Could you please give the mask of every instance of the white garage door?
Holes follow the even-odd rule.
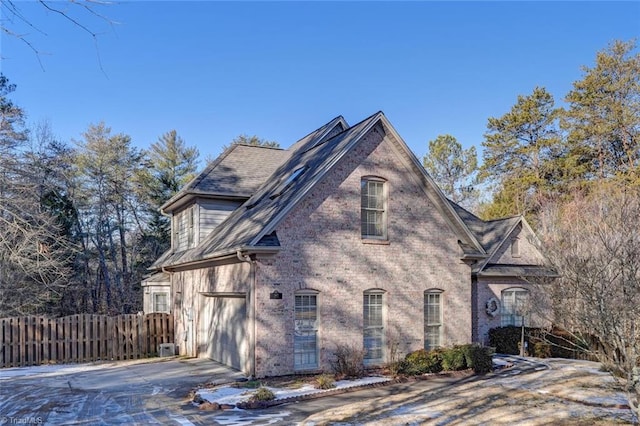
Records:
[[[209,358],[242,371],[246,365],[247,352],[246,313],[246,300],[244,295],[203,296],[199,318],[198,337],[198,356]]]

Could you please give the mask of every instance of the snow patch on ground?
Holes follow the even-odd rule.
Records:
[[[24,367],[6,368],[0,369],[0,380],[12,378],[33,376],[36,375],[40,377],[51,377],[59,375],[70,374],[95,370],[96,366],[92,364],[61,364],[59,365],[45,365],[29,367]]]
[[[291,414],[289,411],[285,411],[273,414],[268,414],[260,413],[249,418],[242,415],[245,410],[236,409],[229,411],[225,411],[225,414],[216,416],[215,419],[216,423],[223,425],[245,426],[257,424],[255,422],[259,424],[281,424],[285,422],[285,418]]]
[[[228,385],[224,385],[216,388],[208,389],[199,389],[195,392],[200,395],[204,400],[221,404],[227,404],[234,405],[239,403],[248,401],[254,393],[256,389],[241,389],[232,387]],[[274,393],[276,400],[280,400],[295,397],[327,392],[328,390],[317,389],[310,384],[306,384],[298,388],[293,389],[287,388],[266,387]],[[365,378],[353,380],[341,380],[335,382],[335,387],[330,390],[351,388],[390,381],[391,379],[384,377],[365,377]]]
[[[125,367],[129,365],[158,362],[156,358],[147,358],[143,359],[122,361],[100,361],[91,363],[69,364],[54,364],[34,366],[24,367],[0,368],[0,380],[14,378],[27,377],[36,375],[40,377],[52,377],[61,375],[100,370]]]
[[[513,364],[504,359],[495,357],[493,359],[493,364],[494,368],[499,367],[506,367],[511,365]]]

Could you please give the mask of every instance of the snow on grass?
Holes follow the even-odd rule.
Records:
[[[201,389],[196,391],[205,401],[214,402],[220,404],[225,404],[234,405],[240,402],[248,401],[255,390],[251,390],[240,388],[236,388],[229,386],[221,386],[213,389]]]
[[[215,416],[216,423],[223,425],[233,425],[235,426],[254,425],[256,421],[260,424],[281,424],[285,421],[285,417],[289,416],[291,413],[287,411],[271,414],[259,413],[254,416],[248,417],[239,413],[245,410],[235,409],[229,411],[222,415]],[[233,412],[237,412],[237,414]]]
[[[248,401],[254,393],[256,389],[249,389],[235,388],[228,385],[210,389],[200,389],[196,391],[204,400],[221,404],[225,404],[234,405],[239,403]],[[266,387],[274,393],[276,400],[280,400],[295,397],[320,393],[329,391],[328,390],[316,389],[312,384],[306,384],[296,388],[288,388]],[[365,377],[365,378],[353,380],[341,380],[335,382],[335,387],[329,390],[340,389],[344,389],[385,382],[392,379],[384,377]]]
[[[512,363],[504,359],[496,357],[494,357],[492,361],[493,363],[494,368],[502,368],[507,367],[512,365]]]

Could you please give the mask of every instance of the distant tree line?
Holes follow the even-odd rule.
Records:
[[[170,219],[160,213],[160,207],[194,177],[198,168],[199,153],[196,148],[188,146],[175,130],[168,131],[147,149],[141,150],[133,146],[131,137],[123,133],[116,133],[104,123],[90,124],[79,140],[67,142],[55,139],[48,123],[41,124],[32,129],[26,127],[26,112],[11,101],[10,96],[17,88],[0,73],[0,317],[31,314],[58,316],[80,313],[133,313],[141,310],[142,298],[140,283],[152,262],[171,247]],[[241,135],[231,141],[230,146],[241,143],[278,147],[277,142]]]
[[[484,220],[522,214],[535,223],[539,213],[550,200],[569,200],[574,194],[587,192],[605,182],[618,181],[627,184],[638,184],[640,169],[640,59],[635,42],[615,41],[596,55],[595,65],[591,67],[583,66],[583,78],[573,83],[573,88],[564,98],[567,107],[557,107],[553,95],[543,87],[535,87],[531,94],[518,96],[515,105],[501,117],[489,117],[483,142],[482,163],[478,164],[475,146],[465,150],[452,135],[442,135],[429,143],[429,150],[424,159],[424,166],[451,200],[475,210]]]
[[[478,168],[474,148],[464,151],[454,137],[444,136],[431,142],[423,164],[452,200],[477,208],[477,214],[486,219],[524,214],[535,227],[540,238],[540,247],[550,264],[560,276],[556,279],[530,279],[539,296],[531,300],[533,304],[541,302],[545,306],[532,306],[533,311],[552,306],[551,321],[565,333],[569,332],[578,346],[570,349],[586,349],[623,380],[632,409],[640,416],[640,152],[640,57],[635,42],[615,41],[596,55],[594,67],[583,67],[583,75],[564,98],[566,108],[557,107],[552,95],[543,87],[536,87],[531,94],[518,96],[516,104],[500,118],[489,118],[483,146],[483,162]],[[490,199],[482,202],[472,197],[481,183],[491,188]]]

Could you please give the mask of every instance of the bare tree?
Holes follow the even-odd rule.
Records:
[[[109,5],[113,2],[100,0],[79,0],[53,1],[37,0],[37,4],[53,19],[58,19],[76,27],[87,36],[91,38],[96,46],[97,59],[102,69],[99,51],[97,47],[98,33],[93,23],[97,19],[109,24],[114,23],[101,12],[101,8]],[[33,39],[34,32],[45,37],[47,33],[34,22],[33,16],[24,11],[23,7],[26,3],[13,0],[0,0],[0,15],[2,19],[0,23],[0,32],[7,36],[17,39],[34,52],[42,69],[44,68],[40,58],[42,53]]]
[[[637,376],[640,363],[640,234],[637,229],[640,218],[640,189],[627,184],[611,183],[603,184],[588,195],[576,197],[568,203],[547,206],[540,214],[540,234],[548,259],[562,276],[552,285],[545,287],[553,304],[555,324],[570,332],[600,361],[617,375],[625,379],[630,403],[637,415],[640,392],[640,384]]]
[[[29,134],[24,126],[24,111],[10,101],[8,95],[16,89],[0,73],[0,316],[50,312],[58,306],[68,282],[73,247],[66,238],[59,219],[46,204],[45,198],[53,189],[44,156],[27,144]]]

